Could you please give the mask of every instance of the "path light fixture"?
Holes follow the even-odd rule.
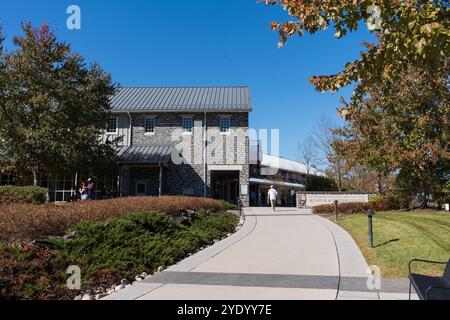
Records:
[[[339,221],[339,213],[338,204],[339,204],[338,200],[336,200],[334,201],[335,209],[336,221]]]
[[[367,211],[368,221],[368,244],[370,248],[373,248],[373,221],[372,221],[374,213],[372,209],[370,207]]]

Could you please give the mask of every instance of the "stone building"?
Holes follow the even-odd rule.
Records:
[[[119,192],[124,196],[159,195],[184,195],[212,197],[236,203],[240,197],[245,205],[249,205],[249,144],[248,135],[249,117],[252,107],[249,88],[245,87],[130,87],[119,89],[111,99],[112,115],[108,123],[104,139],[120,139],[118,155],[120,165]]]

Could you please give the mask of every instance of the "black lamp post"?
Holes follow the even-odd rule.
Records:
[[[336,221],[339,221],[339,217],[338,202],[339,204],[338,200],[336,200],[334,201],[335,209]]]
[[[373,225],[372,221],[373,215],[374,214],[372,209],[370,207],[367,211],[368,221],[368,244],[370,248],[373,248]]]
[[[238,198],[238,204],[239,216],[242,217],[242,202],[240,198]]]

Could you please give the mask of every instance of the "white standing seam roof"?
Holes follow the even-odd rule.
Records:
[[[252,107],[250,89],[244,86],[240,87],[233,87],[228,87],[128,87],[118,88],[116,93],[110,98],[111,112],[214,112],[252,112]]]
[[[252,184],[272,185],[277,186],[282,186],[289,187],[295,189],[304,189],[306,185],[295,183],[279,181],[276,181],[258,178],[250,178],[249,181]]]
[[[307,174],[307,168],[305,164],[295,161],[277,157],[271,155],[263,154],[261,162],[261,166],[266,167],[276,168],[296,173]],[[314,168],[310,168],[310,174],[321,177],[327,177],[324,173]]]

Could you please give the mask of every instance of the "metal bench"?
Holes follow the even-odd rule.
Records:
[[[409,264],[409,278],[410,282],[409,295],[409,299],[411,299],[412,286],[421,300],[450,300],[450,260],[447,262],[442,262],[432,261],[417,259],[412,259]],[[415,262],[420,262],[425,263],[446,265],[445,270],[442,277],[429,276],[415,273],[412,272],[412,264]]]

